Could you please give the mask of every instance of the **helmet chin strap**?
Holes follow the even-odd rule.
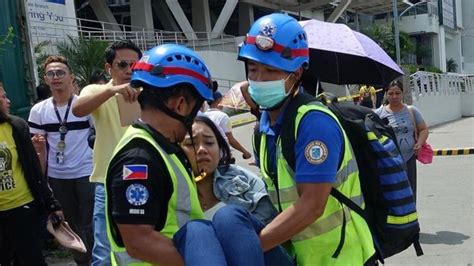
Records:
[[[197,101],[191,112],[191,113],[186,116],[184,116],[180,115],[173,111],[168,107],[166,105],[163,101],[160,101],[157,107],[162,111],[168,115],[176,120],[177,120],[183,124],[186,130],[190,137],[191,143],[194,150],[195,154],[197,154],[195,149],[194,140],[192,132],[192,126],[194,119],[196,116],[204,101],[201,97]],[[196,182],[202,180],[206,175],[206,174],[201,168],[200,172],[201,172],[199,176],[195,178]],[[198,163],[197,158],[195,155],[195,160],[196,166],[198,170],[200,169]]]
[[[183,116],[171,110],[164,102],[160,100],[157,106],[158,110],[159,109],[169,116],[182,123],[185,127],[188,132],[190,132],[192,128],[192,126],[194,119],[198,112],[201,106],[204,101],[203,99],[198,99],[200,100],[197,100],[196,104],[192,110],[191,113],[186,116]]]

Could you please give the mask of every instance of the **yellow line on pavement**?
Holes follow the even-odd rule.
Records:
[[[251,123],[256,121],[256,118],[254,117],[250,117],[248,118],[240,119],[232,121],[231,123],[232,127],[236,127],[241,126],[246,124]]]

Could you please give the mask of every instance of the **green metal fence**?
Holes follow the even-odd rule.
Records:
[[[0,79],[3,83],[6,91],[11,102],[11,113],[23,117],[27,117],[31,106],[31,87],[33,86],[31,80],[31,71],[29,71],[30,61],[27,56],[28,52],[25,52],[25,48],[28,47],[28,38],[26,33],[26,19],[24,15],[22,0],[0,1],[0,36],[4,36],[8,31],[8,27],[13,27],[14,36],[12,42],[7,42],[0,49]]]

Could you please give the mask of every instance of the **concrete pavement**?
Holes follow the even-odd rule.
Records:
[[[412,247],[386,260],[386,265],[467,265],[472,266],[474,262],[474,202],[473,198],[474,188],[474,155],[459,155],[457,156],[435,156],[432,164],[428,165],[418,164],[418,208],[421,227],[421,234],[420,239],[425,255],[417,258]],[[474,117],[471,117],[452,122],[430,129],[429,143],[436,149],[474,147]],[[251,138],[255,122],[233,129],[233,134],[248,150],[252,150]],[[75,265],[70,258],[47,258],[48,265]],[[258,173],[258,169],[247,164],[253,160],[243,160],[239,152],[233,151],[238,164]],[[246,119],[250,117],[249,113],[231,117],[231,120]]]
[[[474,265],[474,203],[473,199],[474,187],[474,155],[458,155],[456,156],[435,156],[432,164],[426,165],[418,164],[418,208],[421,231],[420,241],[425,255],[417,258],[415,252],[412,247],[386,260],[386,265]],[[474,117],[470,117],[444,124],[430,129],[428,141],[435,149],[474,147]],[[233,128],[233,134],[247,149],[251,149],[251,134],[255,123]],[[238,164],[248,168],[248,161],[243,160],[238,152],[234,152]],[[230,118],[233,119],[241,119],[249,116],[245,114]],[[250,167],[253,171],[257,172],[258,168]]]

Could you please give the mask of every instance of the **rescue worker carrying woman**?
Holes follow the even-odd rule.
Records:
[[[280,210],[280,214],[260,232],[261,245],[265,251],[288,241],[290,253],[294,256],[298,265],[365,265],[375,263],[375,253],[372,237],[367,224],[364,219],[329,194],[333,187],[352,200],[363,206],[363,196],[361,190],[356,162],[347,136],[334,114],[323,105],[313,104],[302,105],[297,110],[295,125],[295,171],[291,170],[282,154],[282,140],[280,135],[284,116],[288,106],[303,91],[300,87],[303,70],[309,65],[309,53],[307,36],[304,30],[295,19],[287,15],[274,13],[258,19],[251,27],[239,51],[239,59],[245,62],[248,72],[248,85],[241,88],[244,95],[249,96],[253,102],[247,102],[252,106],[258,105],[262,113],[259,131],[261,138],[256,157],[261,173],[267,184],[269,193],[276,208]]]

